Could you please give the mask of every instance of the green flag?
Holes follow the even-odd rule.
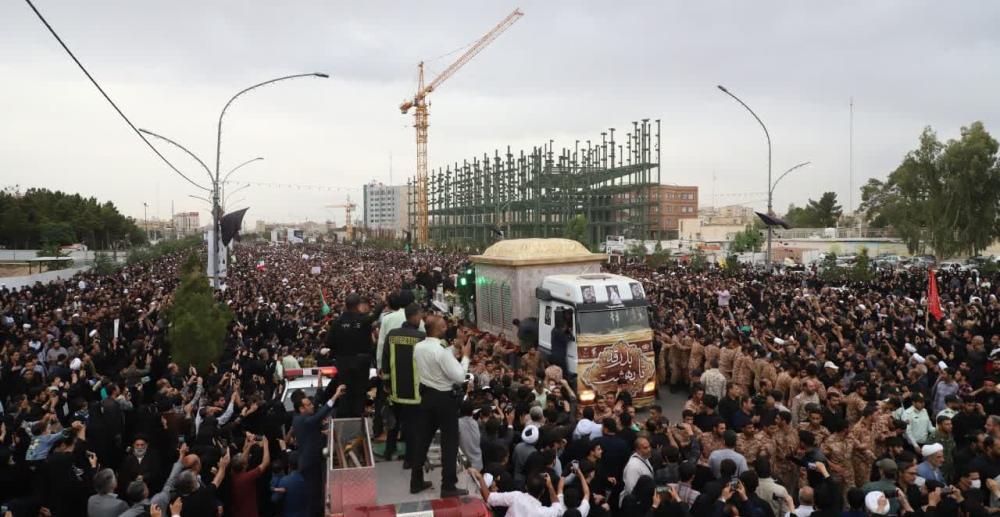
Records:
[[[330,314],[331,309],[327,302],[325,298],[325,294],[321,288],[321,297],[323,304],[322,303],[321,313],[324,317]]]

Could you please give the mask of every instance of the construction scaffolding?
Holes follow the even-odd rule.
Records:
[[[591,244],[603,242],[608,235],[622,235],[628,238],[658,239],[662,236],[658,223],[659,204],[657,187],[660,183],[660,120],[634,122],[623,143],[617,139],[614,127],[601,134],[601,142],[577,141],[573,148],[556,149],[553,141],[516,155],[508,148],[502,155],[499,151],[430,172],[427,196],[430,240],[435,243],[461,242],[467,244],[484,244],[498,240],[501,232],[504,238],[561,237],[567,223],[577,215],[586,216]],[[418,200],[415,188],[410,188],[408,201],[409,223],[411,230],[418,227]],[[416,186],[415,177],[407,183]]]

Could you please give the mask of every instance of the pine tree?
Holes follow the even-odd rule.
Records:
[[[174,293],[173,298],[166,314],[169,325],[167,336],[173,361],[183,368],[193,364],[200,370],[206,369],[210,364],[218,361],[224,349],[227,327],[233,316],[228,307],[216,301],[201,264],[200,257],[196,254],[191,254],[181,269],[181,283]]]

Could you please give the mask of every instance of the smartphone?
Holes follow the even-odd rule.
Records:
[[[814,462],[809,462],[811,463],[807,463],[807,468],[810,470],[816,470],[816,463]]]
[[[573,469],[574,470],[579,468],[579,461],[577,460],[572,460],[571,463],[571,469]]]
[[[180,444],[184,444],[186,440],[185,436],[183,435],[179,435],[178,438],[178,443]]]

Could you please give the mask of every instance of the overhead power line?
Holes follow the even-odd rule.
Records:
[[[283,188],[303,190],[334,191],[352,191],[361,190],[361,187],[350,187],[306,184],[283,183],[267,182],[260,182],[236,180],[225,181],[226,185],[247,186],[255,186],[275,188]]]
[[[211,190],[195,182],[179,170],[162,154],[153,146],[130,120],[110,97],[94,78],[69,48],[49,23],[30,0],[25,0],[29,6],[57,41],[83,72],[86,76],[108,102],[141,140],[165,163],[175,172],[190,183],[202,190],[208,191]]]

